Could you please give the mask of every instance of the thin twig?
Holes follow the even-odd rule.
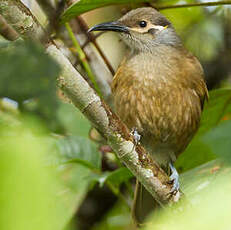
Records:
[[[80,15],[79,17],[78,15],[77,20],[80,26],[82,31],[84,32],[88,39],[89,40],[85,42],[87,43],[83,45],[84,48],[89,41],[92,42],[102,58],[107,67],[113,76],[115,75],[115,72],[112,66],[102,50],[99,46],[96,40],[96,38],[100,36],[103,33],[99,33],[98,35],[91,34],[93,33],[88,33],[89,28],[85,21],[84,20]],[[67,3],[69,5],[70,5],[76,2],[76,0],[68,0]]]
[[[183,8],[194,7],[198,7],[205,6],[203,7],[210,6],[227,5],[231,4],[231,1],[229,0],[225,1],[213,2],[205,2],[197,3],[185,4],[171,5],[159,6],[155,6],[156,9],[161,10],[177,8]]]
[[[106,32],[100,32],[95,35],[94,36],[95,40],[103,34]],[[85,48],[85,46],[86,46],[90,43],[88,42],[93,42],[89,39],[80,47]]]
[[[84,53],[79,44],[69,24],[70,23],[65,23],[66,28],[71,39],[74,45],[79,56],[80,61],[81,61],[84,68],[94,87],[97,93],[101,96],[101,93],[99,88],[95,80],[95,78],[87,61],[85,53]]]
[[[114,76],[115,72],[109,61],[96,41],[96,36],[91,33],[88,33],[89,28],[88,26],[84,20],[81,16],[78,16],[77,19],[79,23],[82,30],[84,31],[88,38],[94,45],[98,51],[108,68],[113,76]]]
[[[93,47],[91,44],[89,44],[85,46],[83,50],[87,58],[89,64],[93,73],[96,78],[96,81],[104,98],[108,104],[112,105],[112,98],[110,85],[112,78],[111,72],[110,72],[102,58],[99,54]],[[80,46],[82,46],[85,42],[87,40],[87,36],[85,32],[80,28],[79,22],[75,19],[70,22],[70,25]]]

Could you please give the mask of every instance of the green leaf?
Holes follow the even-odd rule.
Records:
[[[68,21],[72,18],[79,15],[94,9],[111,5],[127,4],[131,3],[133,4],[137,3],[150,2],[150,0],[79,0],[73,4],[65,11],[61,17],[61,22],[63,23]]]
[[[231,121],[226,121],[221,124],[213,129],[209,132],[204,135],[203,140],[212,150],[216,155],[230,162],[231,160]]]
[[[78,109],[71,104],[64,103],[60,103],[59,107],[57,110],[57,117],[59,121],[60,125],[61,125],[65,128],[66,132],[66,133],[70,133],[75,136],[80,136],[88,138],[89,134],[89,131],[91,127],[90,123],[83,115]]]
[[[38,138],[36,138],[27,130],[19,129],[10,135],[2,129],[0,134],[2,142],[1,141],[0,156],[0,167],[1,171],[0,180],[1,189],[0,194],[1,205],[0,210],[0,229],[6,229],[11,230],[15,229],[22,230],[29,229],[60,230],[66,225],[70,218],[70,211],[73,204],[68,201],[69,192],[68,188],[64,186],[61,180],[57,176],[55,170],[52,168],[44,167],[43,161],[45,153],[49,153],[46,145],[42,145]],[[61,195],[61,192],[67,190],[65,196]],[[66,207],[68,207],[68,212],[66,212]]]
[[[126,167],[122,167],[114,171],[110,172],[105,172],[100,175],[96,174],[93,174],[92,177],[92,181],[100,183],[99,184],[101,188],[106,182],[107,182],[111,184],[117,188],[119,188],[119,187],[122,183],[126,182],[133,177],[133,175]]]
[[[130,210],[125,203],[120,200],[103,216],[103,217],[101,221],[95,225],[93,226],[92,230],[106,230],[104,229],[113,230],[123,230],[134,229],[134,225],[131,220],[131,215]]]
[[[217,159],[216,160],[210,161],[205,164],[203,164],[184,173],[180,175],[180,180],[181,188],[182,190],[189,199],[199,199],[196,201],[200,202],[198,195],[198,193],[206,189],[215,182],[218,176],[221,178],[223,177],[227,177],[231,176],[231,169],[229,165],[226,165],[221,161]]]
[[[214,161],[190,171],[185,174],[184,183],[186,183],[187,187],[182,186],[186,196],[186,203],[179,203],[180,206],[176,206],[162,211],[158,213],[154,211],[152,219],[147,220],[148,226],[143,229],[150,230],[155,229],[162,230],[166,229],[171,230],[181,230],[185,229],[194,230],[194,229],[201,230],[208,229],[213,230],[217,229],[221,230],[230,229],[231,195],[230,191],[231,187],[230,180],[231,172],[231,168],[226,166],[220,162]],[[182,211],[174,211],[175,210],[184,210]]]
[[[0,97],[6,97],[18,102],[21,110],[28,113],[32,113],[37,115],[44,120],[51,129],[56,131],[56,126],[57,126],[55,117],[58,106],[58,102],[56,94],[56,79],[58,76],[60,68],[45,52],[43,47],[28,41],[27,42],[17,41],[7,45],[5,48],[0,48]]]
[[[202,116],[200,128],[198,134],[198,135],[202,135],[206,132],[210,130],[212,128],[218,125],[227,112],[228,109],[231,108],[231,89],[217,89],[219,90],[214,90],[209,92],[210,97],[208,103],[206,103]]]
[[[57,164],[70,163],[77,163],[91,169],[100,169],[101,167],[101,155],[98,150],[96,145],[86,138],[75,136],[70,136],[68,137],[60,138],[54,141],[57,149],[57,154],[53,160],[51,159],[51,163],[53,161]]]
[[[185,151],[185,152],[180,155],[175,164],[175,166],[179,172],[184,172],[191,169],[203,164],[216,158],[216,156],[213,152],[201,139],[202,138],[194,138]]]
[[[124,167],[122,167],[108,174],[107,179],[106,177],[106,181],[111,183],[115,186],[119,187],[121,184],[126,182],[130,180],[133,176],[133,175],[128,168]]]
[[[78,164],[68,164],[56,167],[48,164],[47,160],[52,154],[54,159],[56,156],[50,147],[52,143],[46,134],[35,135],[33,130],[29,129],[24,123],[19,123],[10,128],[3,126],[0,122],[0,136],[1,140],[0,157],[0,171],[1,169],[0,182],[1,187],[0,196],[1,203],[0,210],[0,229],[6,229],[11,230],[16,229],[20,230],[31,229],[35,230],[39,229],[50,230],[54,229],[59,230],[63,229],[75,213],[87,193],[90,180],[89,174],[92,172],[88,168]],[[41,129],[40,124],[35,121],[33,126],[36,130]]]
[[[1,77],[0,82],[0,97],[8,97],[16,101],[21,102],[30,99],[34,97],[43,97],[45,92],[47,102],[50,100],[49,95],[54,97],[56,88],[56,78],[59,72],[59,68],[57,64],[45,53],[43,48],[33,43],[29,42],[24,42],[20,41],[11,44],[4,49],[0,49],[0,73]]]

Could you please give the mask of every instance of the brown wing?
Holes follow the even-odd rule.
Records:
[[[202,67],[197,58],[187,51],[186,50],[187,54],[188,64],[188,68],[191,69],[189,76],[189,77],[191,81],[191,86],[190,86],[197,94],[200,100],[201,106],[201,108],[203,111],[204,103],[207,99],[208,101],[209,96],[206,84],[204,78],[204,72]]]
[[[204,78],[204,74],[203,69],[196,57],[186,50],[184,50],[186,58],[184,61],[183,65],[184,71],[185,72],[181,71],[182,77],[180,78],[185,80],[185,83],[183,80],[181,83],[185,89],[185,95],[187,95],[190,99],[191,103],[191,124],[189,126],[189,121],[188,122],[188,128],[187,128],[189,131],[188,135],[188,139],[185,140],[185,145],[182,145],[182,146],[176,154],[177,156],[184,151],[188,144],[189,143],[199,127],[201,115],[204,105],[205,101],[208,100],[209,96],[206,84]],[[185,124],[187,127],[187,122],[185,119]],[[191,132],[190,130],[190,126],[191,125]]]

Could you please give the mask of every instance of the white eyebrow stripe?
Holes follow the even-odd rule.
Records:
[[[131,28],[132,31],[135,31],[141,33],[147,32],[151,29],[155,29],[156,30],[161,31],[167,28],[166,26],[154,25],[150,23],[149,22],[146,28]]]
[[[160,31],[161,31],[165,29],[166,27],[167,26],[154,25],[153,25],[149,27]]]

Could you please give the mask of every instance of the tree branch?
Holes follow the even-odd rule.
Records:
[[[5,38],[8,40],[12,41],[16,40],[19,36],[17,32],[9,25],[7,23],[5,19],[0,15],[0,34]]]
[[[94,40],[95,40],[103,34],[106,32],[99,32],[95,35],[94,36]],[[90,41],[91,43],[91,40],[86,40],[84,44],[82,46],[83,49]]]
[[[35,38],[40,40],[46,46],[46,52],[58,62],[62,70],[60,76],[57,81],[60,88],[64,91],[74,104],[88,119],[92,124],[105,138],[109,144],[116,153],[119,158],[132,172],[145,187],[162,206],[164,205],[173,203],[178,201],[181,195],[181,191],[176,194],[171,193],[172,186],[169,182],[169,178],[166,174],[150,156],[140,144],[136,145],[134,139],[130,134],[128,129],[100,98],[96,95],[94,91],[72,65],[69,61],[54,44],[52,41],[48,40],[44,42],[45,35],[41,36],[42,31],[44,31],[37,21],[26,7],[18,0],[0,0],[0,13],[3,13],[9,24],[20,34],[29,39]]]

